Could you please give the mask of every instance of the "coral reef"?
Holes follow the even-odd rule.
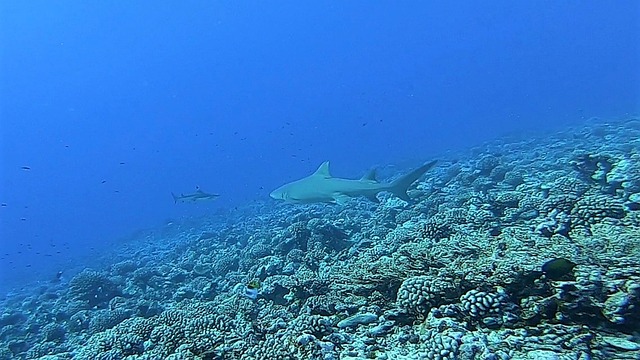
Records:
[[[583,126],[537,137],[498,139],[463,153],[450,154],[410,192],[412,204],[382,193],[378,203],[356,198],[346,206],[311,205],[293,206],[265,202],[182,224],[176,222],[145,236],[155,237],[153,242],[145,241],[107,267],[81,271],[67,281],[48,285],[38,292],[23,291],[4,298],[0,318],[0,359],[103,359],[132,360],[171,359],[346,359],[353,360],[376,359],[502,359],[640,359],[640,148],[640,119],[603,122],[595,119]],[[552,273],[550,267],[554,262],[570,266]]]

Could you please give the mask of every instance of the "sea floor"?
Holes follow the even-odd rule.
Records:
[[[67,281],[41,283],[13,293],[0,302],[0,359],[127,359],[550,359],[640,359],[640,118],[611,121],[592,119],[586,125],[528,137],[505,137],[457,154],[448,154],[410,190],[411,204],[387,194],[379,194],[379,203],[357,198],[344,205],[291,205],[267,201],[208,218],[179,222],[139,233],[98,266],[76,273]]]

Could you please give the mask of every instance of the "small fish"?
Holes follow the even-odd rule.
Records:
[[[4,203],[0,204],[1,207],[7,207],[8,206],[7,203]]]
[[[626,205],[629,210],[634,211],[640,210],[640,203],[634,202],[630,202],[626,204]]]
[[[561,258],[555,258],[548,261],[542,265],[542,271],[547,278],[553,280],[559,280],[563,278],[567,275],[571,273],[576,264],[567,259]]]
[[[256,300],[259,295],[259,290],[261,286],[259,280],[251,280],[245,287],[244,292],[244,296],[252,300]]]
[[[252,289],[259,289],[261,286],[260,280],[254,279],[247,284],[247,288]]]
[[[22,166],[21,169],[27,171],[31,170],[32,169],[28,166]]]
[[[490,229],[489,234],[494,237],[500,236],[502,233],[502,229],[500,225],[497,225]]]

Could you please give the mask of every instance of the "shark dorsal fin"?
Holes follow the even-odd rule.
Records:
[[[366,180],[373,181],[377,182],[376,175],[376,170],[374,169],[367,171],[361,178],[360,180]]]
[[[313,176],[320,176],[325,178],[329,178],[332,177],[330,173],[329,166],[329,161],[324,161],[314,173]]]

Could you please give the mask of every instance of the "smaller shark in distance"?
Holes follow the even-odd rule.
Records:
[[[432,161],[388,183],[381,183],[376,180],[374,170],[369,171],[360,179],[351,179],[335,178],[330,174],[328,161],[326,161],[311,175],[301,179],[284,185],[271,192],[270,197],[290,203],[314,203],[323,202],[343,205],[350,199],[354,197],[363,196],[375,202],[379,201],[376,196],[380,192],[387,191],[406,201],[411,201],[406,192],[410,186],[435,165],[437,161]]]
[[[191,194],[181,194],[178,196],[172,192],[171,194],[174,200],[174,203],[181,202],[192,202],[209,200],[213,200],[220,196],[219,194],[211,194],[203,192],[199,187],[196,187],[196,191]]]

